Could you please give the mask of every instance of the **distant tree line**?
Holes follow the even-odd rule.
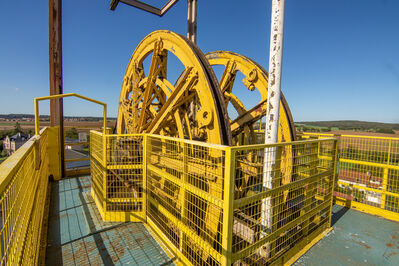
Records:
[[[345,120],[341,121],[319,121],[299,122],[295,124],[300,124],[308,126],[325,127],[330,128],[334,127],[338,127],[341,130],[383,130],[387,129],[392,131],[395,130],[399,130],[399,124],[391,123],[368,122],[364,121],[350,120]]]

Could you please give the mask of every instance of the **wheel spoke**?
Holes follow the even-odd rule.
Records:
[[[232,104],[236,110],[239,115],[239,116],[245,113],[246,111],[246,110],[242,102],[233,94],[226,91],[224,94],[227,100],[229,100]]]
[[[194,71],[192,74],[192,68],[188,67],[185,71],[183,78],[179,80],[179,82],[165,103],[159,111],[157,115],[150,125],[146,131],[150,133],[155,133],[159,130],[163,120],[169,115],[173,113],[172,112],[174,105],[180,98],[184,93],[186,91],[192,88],[195,83],[197,79],[197,75]]]
[[[238,71],[236,63],[232,60],[229,60],[226,66],[223,74],[221,78],[219,83],[221,88],[222,92],[227,92],[231,93],[235,79],[237,71]]]
[[[262,116],[266,114],[267,106],[267,101],[264,101],[259,104],[244,113],[243,113],[231,122],[231,126],[232,134],[233,136],[237,135],[243,130],[244,126],[251,124],[259,120]]]
[[[157,76],[160,71],[159,64],[161,60],[160,55],[162,47],[162,41],[158,40],[160,41],[155,42],[154,45],[154,49],[152,57],[152,59],[149,72],[147,79],[146,87],[144,93],[144,97],[143,101],[142,110],[147,108],[149,98],[153,91],[155,80]],[[145,112],[141,112],[140,115],[138,125],[139,131],[141,131],[143,123],[145,122]]]

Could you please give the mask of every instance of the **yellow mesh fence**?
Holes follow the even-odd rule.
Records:
[[[334,180],[334,161],[336,149],[335,141],[331,140],[286,143],[279,145],[261,145],[233,148],[235,160],[235,183],[233,229],[233,242],[232,246],[233,258],[232,262],[238,265],[264,265],[276,261],[285,262],[293,251],[299,251],[301,247],[330,226],[332,197],[332,191]]]
[[[91,151],[91,170],[92,184],[91,193],[98,206],[103,219],[109,221],[135,221],[144,219],[145,206],[144,195],[145,184],[143,177],[143,162],[144,164],[143,151],[144,139],[142,135],[104,135],[96,131],[91,131],[91,141],[90,145]]]
[[[378,137],[347,135],[336,135],[339,145],[338,158],[338,181],[335,188],[335,195],[338,201],[349,206],[374,214],[378,214],[390,219],[399,220],[399,138]],[[313,133],[305,133],[304,138],[331,137],[332,135],[325,134],[321,135]]]
[[[148,223],[170,250],[185,264],[201,265],[254,264],[262,265],[277,261],[286,261],[307,244],[330,226],[336,143],[333,139],[305,141],[272,145],[258,145],[231,147],[153,135],[104,135],[93,131],[91,136],[92,162],[92,192],[96,197],[97,204],[104,218],[113,221],[127,221],[139,217]]]
[[[42,230],[43,218],[48,185],[47,133],[46,129],[41,132],[40,136],[34,136],[0,166],[0,206],[1,210],[0,239],[1,248],[0,251],[1,265],[15,265],[19,264],[30,265],[34,265],[38,264]]]
[[[223,221],[223,199],[224,169],[224,151],[218,146],[206,146],[201,143],[187,142],[187,141],[154,136],[148,136],[147,157],[147,186],[149,207],[147,213],[148,217],[162,230],[167,238],[177,250],[193,264],[206,265],[220,265],[222,245],[221,241]]]

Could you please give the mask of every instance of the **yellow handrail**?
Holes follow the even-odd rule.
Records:
[[[46,100],[62,98],[69,97],[75,97],[83,99],[103,106],[103,113],[104,121],[103,132],[105,135],[107,112],[107,104],[75,93],[69,93],[65,94],[61,94],[55,95],[50,96],[38,97],[34,99],[35,115],[35,134],[38,135],[39,133],[39,101]]]
[[[54,156],[49,154],[48,144],[49,128],[45,128],[40,131],[40,135],[36,135],[31,138],[5,161],[0,166],[0,204],[2,225],[0,229],[1,246],[0,255],[0,265],[37,265],[40,257],[44,256],[45,249],[41,249],[41,246],[44,228],[42,223],[45,211],[49,176],[51,173],[49,167],[49,157]]]

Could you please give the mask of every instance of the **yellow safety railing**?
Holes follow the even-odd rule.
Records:
[[[318,239],[330,226],[336,150],[336,140],[332,139],[303,141],[270,145],[258,145],[230,147],[168,137],[144,134],[128,135],[114,135],[91,131],[92,194],[103,218],[110,221],[132,221],[141,220],[148,224],[168,248],[185,265],[229,265],[233,263],[251,264],[286,263],[295,257],[303,247]],[[263,179],[266,174],[273,177],[272,189],[265,188]],[[265,169],[264,165],[272,163],[271,158],[277,158],[273,163],[273,167]],[[265,218],[266,208],[272,216]],[[273,155],[264,152],[271,147]]]
[[[236,147],[232,148],[232,156],[234,164],[235,188],[233,207],[233,225],[232,262],[239,262],[239,264],[262,265],[273,263],[284,264],[310,242],[316,238],[324,231],[330,227],[334,180],[334,174],[336,151],[336,142],[330,139],[315,141],[303,141],[270,145],[257,145]],[[262,185],[265,175],[272,176],[272,189],[266,189]],[[264,165],[270,165],[275,164],[265,169]],[[269,147],[274,147],[274,149],[265,149]],[[270,208],[270,212],[264,211]]]
[[[337,203],[369,213],[382,216],[389,219],[399,221],[399,138],[381,137],[354,135],[340,135],[309,133],[304,133],[303,138],[316,138],[335,137],[339,140],[338,157],[338,181],[335,188],[335,192]]]
[[[104,103],[79,94],[73,93],[68,93],[66,94],[62,94],[40,97],[34,98],[35,118],[35,135],[39,134],[40,127],[39,110],[39,102],[45,100],[57,99],[71,97],[76,97],[99,105],[103,106],[103,132],[105,135],[107,123],[107,105]],[[87,161],[91,159],[83,153],[75,151],[73,158],[64,158],[64,161],[61,163],[66,171],[65,170],[65,175],[68,176],[80,174],[85,174],[89,172],[89,166],[81,168],[75,169],[74,168],[70,169],[67,166],[68,163]],[[61,148],[65,149],[68,146],[85,145],[90,143],[86,142],[68,143],[64,142],[64,147]],[[63,134],[59,133],[60,137],[64,137],[64,132],[61,133]]]
[[[57,99],[69,97],[75,97],[91,102],[98,104],[103,106],[103,121],[104,125],[103,126],[104,133],[105,135],[107,116],[107,105],[104,103],[75,93],[68,93],[66,94],[62,94],[47,96],[34,98],[35,118],[35,134],[38,135],[39,133],[40,127],[39,122],[39,102],[45,100]]]
[[[0,206],[1,210],[0,239],[0,255],[1,265],[37,265],[39,262],[39,254],[43,255],[42,234],[43,218],[45,213],[48,184],[49,169],[48,150],[48,146],[49,130],[46,128],[29,140],[5,161],[0,166]]]

